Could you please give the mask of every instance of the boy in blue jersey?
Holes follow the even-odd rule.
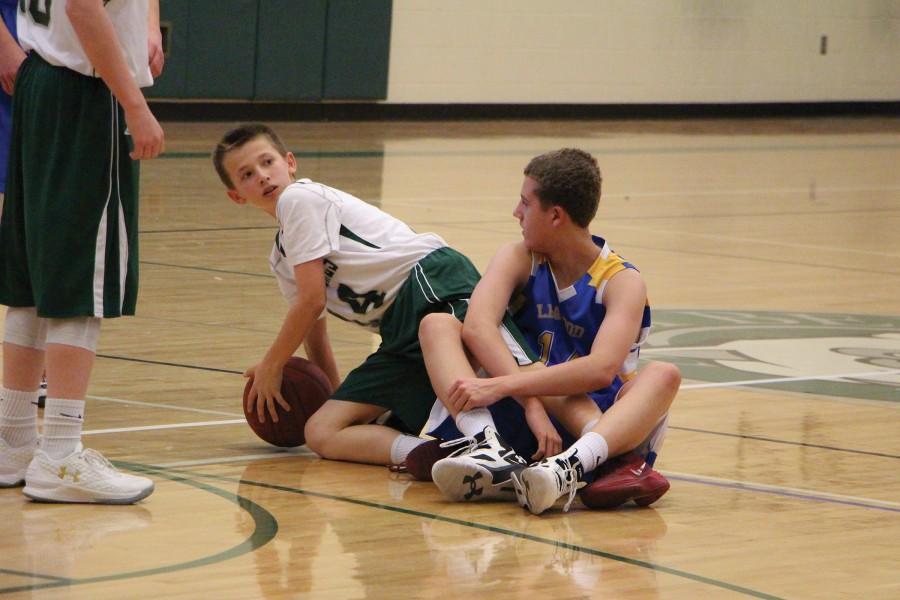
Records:
[[[670,486],[651,466],[665,430],[666,417],[681,380],[676,366],[654,361],[637,372],[638,351],[651,325],[645,283],[636,268],[614,253],[603,239],[592,235],[588,228],[599,204],[601,177],[595,159],[581,150],[564,149],[537,156],[526,166],[520,201],[513,213],[522,227],[523,241],[507,245],[496,254],[475,291],[460,336],[474,358],[493,378],[475,378],[462,346],[447,343],[460,328],[436,314],[424,322],[420,332],[432,383],[443,403],[455,419],[480,420],[490,435],[495,426],[516,450],[515,423],[522,423],[522,413],[508,396],[538,400],[558,425],[565,451],[559,452],[561,441],[552,434],[539,439],[535,456],[544,459],[526,468],[515,464],[511,457],[484,456],[477,443],[469,443],[465,451],[434,463],[432,478],[446,496],[460,501],[485,497],[476,490],[480,481],[496,480],[498,471],[512,479],[519,503],[538,515],[552,506],[561,496],[567,496],[566,510],[587,479],[596,478],[582,493],[582,500],[590,507],[613,507],[632,499],[644,506],[656,501]],[[521,370],[510,355],[496,327],[509,308],[517,325],[548,368]],[[581,437],[566,439],[569,431]]]

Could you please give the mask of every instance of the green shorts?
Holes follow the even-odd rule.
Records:
[[[21,307],[35,306],[40,317],[63,318],[86,316],[111,317],[134,314],[138,285],[138,163],[129,157],[131,143],[121,108],[102,79],[84,76],[68,69],[50,65],[33,52],[29,54],[17,75],[8,181],[0,228],[0,304]]]
[[[406,433],[419,434],[427,420],[436,396],[428,377],[418,337],[419,322],[428,314],[437,312],[453,314],[460,321],[464,320],[471,294],[481,276],[468,258],[451,248],[446,247],[434,251],[417,263],[382,320],[380,327],[382,342],[378,349],[349,374],[331,398],[381,406],[391,411],[392,418],[389,424]],[[504,336],[522,365],[534,362],[536,357],[509,317],[503,322],[511,336]]]

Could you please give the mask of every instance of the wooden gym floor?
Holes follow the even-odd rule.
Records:
[[[652,508],[589,511],[580,506],[535,517],[510,504],[455,505],[445,502],[431,484],[407,481],[381,467],[325,462],[304,450],[281,452],[257,440],[244,423],[240,403],[243,370],[263,355],[286,309],[266,265],[275,225],[266,215],[228,202],[207,155],[228,124],[166,123],[167,153],[143,166],[141,292],[138,317],[105,323],[89,398],[84,440],[124,468],[150,474],[158,486],[153,496],[133,507],[39,505],[26,501],[19,490],[0,491],[0,595],[12,598],[492,598],[900,598],[900,148],[900,119],[771,120],[767,121],[327,123],[275,124],[300,162],[300,173],[366,198],[420,230],[434,230],[483,267],[501,242],[517,239],[520,229],[511,215],[528,158],[567,144],[595,153],[605,176],[603,200],[593,229],[642,270],[649,285],[655,328],[642,357],[674,361],[686,378],[671,413],[671,429],[657,465],[672,481],[672,490]],[[334,320],[329,325],[343,374],[363,359],[377,342],[371,335]]]

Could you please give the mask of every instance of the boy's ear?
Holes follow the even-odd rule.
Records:
[[[242,205],[246,203],[246,199],[240,196],[236,190],[232,189],[226,189],[226,193],[231,200],[238,205]]]
[[[551,208],[551,220],[554,225],[562,224],[563,220],[566,215],[565,211],[561,207],[557,205],[553,205]]]
[[[287,163],[289,168],[289,173],[292,179],[296,176],[297,169],[298,167],[296,159],[292,152],[288,151],[285,157]]]

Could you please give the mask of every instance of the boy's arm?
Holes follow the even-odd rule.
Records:
[[[518,372],[518,365],[502,337],[499,328],[513,293],[527,282],[531,268],[531,255],[521,242],[504,246],[493,257],[485,273],[473,292],[463,326],[462,339],[483,368],[494,377]]]
[[[324,264],[321,258],[310,261],[293,266],[299,294],[288,310],[278,334],[260,363],[246,371],[244,375],[253,378],[253,384],[247,398],[248,408],[255,408],[260,422],[265,422],[266,409],[276,423],[278,418],[275,406],[276,401],[286,412],[291,409],[281,395],[282,372],[285,364],[307,337],[315,325],[325,306]]]
[[[304,348],[309,359],[311,361],[321,368],[328,378],[332,385],[332,389],[337,389],[341,381],[327,331],[326,317],[322,316],[315,322],[304,340]]]
[[[142,93],[128,67],[113,26],[103,7],[103,0],[67,0],[66,13],[89,61],[114,95],[123,108],[128,129],[132,137],[134,148],[130,155],[133,160],[155,158],[164,148],[164,135],[162,129],[150,110]]]
[[[165,58],[162,46],[162,36],[160,28],[160,12],[158,0],[149,0],[148,19],[148,60],[152,76],[155,78],[160,76],[163,70],[164,62]]]
[[[532,256],[521,242],[503,246],[491,261],[483,277],[474,290],[463,326],[463,341],[481,366],[492,376],[517,374],[521,370],[500,333],[499,328],[512,295],[526,284],[531,272]],[[512,395],[523,407],[528,425],[538,442],[537,452],[531,457],[535,460],[558,453],[561,449],[561,440],[540,399],[530,394],[500,394],[480,406],[486,406],[507,395]],[[469,384],[490,386],[496,379],[469,380]],[[453,402],[458,381],[451,388],[449,401]],[[464,409],[476,408],[473,404]]]
[[[19,67],[26,57],[24,52],[9,31],[4,22],[0,19],[0,85],[5,92],[10,95],[13,93],[15,81]]]
[[[626,269],[612,278],[604,290],[604,301],[607,311],[602,324],[594,339],[589,355],[543,369],[493,378],[488,392],[499,397],[507,395],[570,396],[604,388],[610,385],[621,368],[630,349],[639,334],[646,298],[646,287],[640,274],[632,269]],[[457,386],[450,398],[465,409],[484,404],[485,386],[472,386],[472,391],[461,389],[470,383],[464,381],[462,386]]]

